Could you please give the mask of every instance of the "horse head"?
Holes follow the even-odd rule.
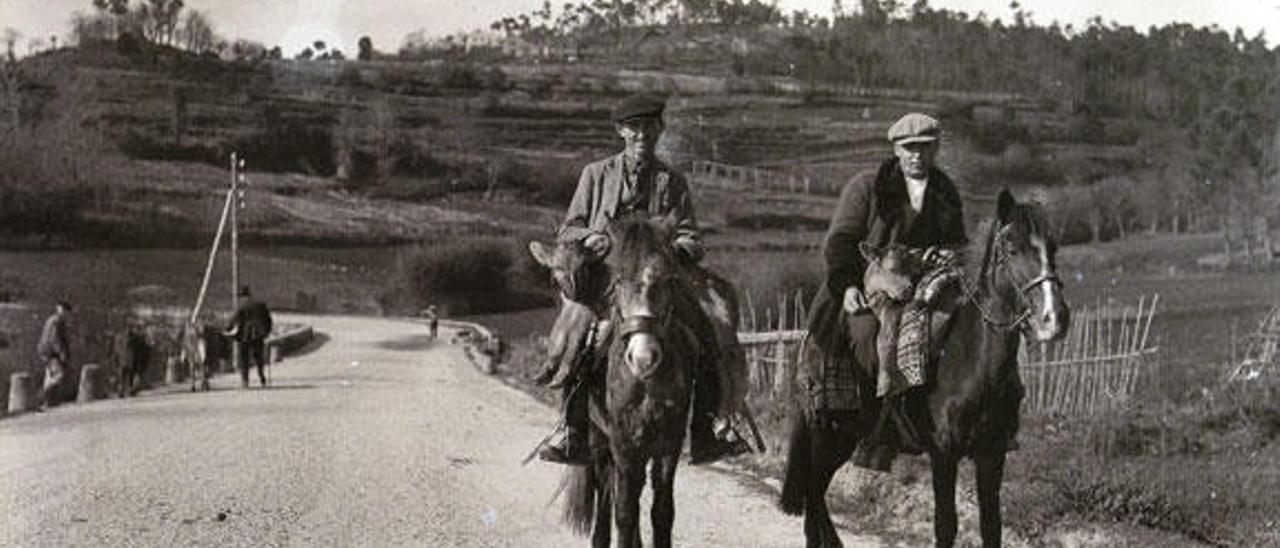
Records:
[[[1069,310],[1056,269],[1057,245],[1039,208],[1031,204],[1018,203],[1006,188],[1000,194],[997,201],[996,221],[989,239],[984,261],[984,267],[997,294],[1012,296],[1024,331],[1039,342],[1059,339],[1066,333],[1070,319]]]
[[[610,289],[608,293],[618,326],[615,334],[624,345],[623,360],[631,374],[641,380],[648,380],[662,369],[664,334],[675,311],[677,285],[682,283],[672,245],[676,233],[674,222],[669,218],[652,219],[634,216],[626,216],[611,222],[607,231],[612,243],[612,251],[604,261],[610,274]]]

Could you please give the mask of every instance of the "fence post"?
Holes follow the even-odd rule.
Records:
[[[178,356],[168,356],[166,360],[165,379],[165,384],[171,385],[175,385],[182,382],[182,372],[180,366],[180,361]]]
[[[10,415],[22,413],[30,410],[33,402],[31,391],[30,373],[26,372],[15,372],[10,375],[10,386],[8,406],[7,411]]]
[[[99,370],[99,365],[95,364],[85,364],[81,369],[81,373],[77,397],[77,403],[87,403],[92,401],[97,398],[98,383],[97,374]]]

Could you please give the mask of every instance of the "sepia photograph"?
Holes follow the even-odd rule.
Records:
[[[953,547],[1080,548],[1280,547],[1280,0],[0,0],[0,547],[847,548]]]

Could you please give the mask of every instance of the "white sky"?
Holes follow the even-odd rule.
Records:
[[[288,56],[318,38],[350,54],[355,52],[359,36],[371,35],[376,49],[394,52],[408,32],[424,29],[433,36],[486,27],[503,16],[527,12],[541,7],[541,0],[186,0],[187,7],[205,11],[220,34],[233,39],[242,37],[283,48]],[[1134,26],[1143,32],[1150,26],[1176,21],[1193,23],[1198,26],[1215,24],[1229,31],[1241,26],[1250,37],[1264,31],[1271,45],[1280,37],[1280,0],[1020,0],[1037,23],[1046,25],[1055,20],[1081,27],[1092,15],[1101,15],[1104,20]],[[91,0],[0,0],[0,29],[13,27],[24,35],[19,47],[24,53],[28,39],[37,36],[45,39],[54,34],[65,38],[73,11],[92,12]],[[1010,0],[930,0],[931,6],[976,14],[985,11],[989,17],[1011,21]],[[832,0],[776,0],[783,12],[799,9],[830,17]],[[844,0],[845,6],[857,6],[858,0]],[[563,4],[565,0],[555,0],[552,5]]]

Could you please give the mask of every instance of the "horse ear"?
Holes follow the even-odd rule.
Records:
[[[545,246],[544,244],[538,241],[530,241],[528,248],[535,261],[544,267],[549,268],[553,268],[554,264],[553,257],[553,251]]]
[[[1017,203],[1012,194],[1006,187],[1000,193],[997,200],[997,215],[1000,225],[1008,224],[1012,219]]]
[[[882,250],[878,249],[870,244],[869,242],[864,241],[859,243],[859,250],[864,258],[869,263],[878,263],[882,254]]]

